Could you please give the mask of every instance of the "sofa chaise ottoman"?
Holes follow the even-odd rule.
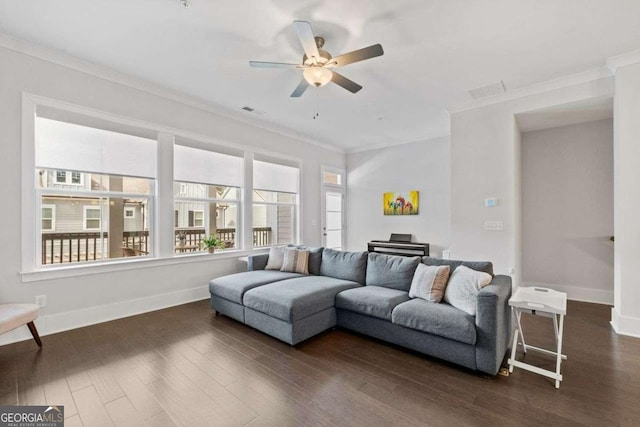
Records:
[[[266,269],[269,254],[249,256],[248,271],[213,279],[210,283],[211,305],[214,310],[292,345],[297,344],[319,333],[337,326],[392,343],[475,370],[494,375],[498,372],[508,345],[511,332],[510,314],[508,300],[511,294],[511,278],[507,276],[494,276],[491,262],[473,262],[444,260],[428,257],[404,257],[363,252],[348,252],[313,247],[309,263],[309,276]],[[419,263],[430,265],[449,265],[452,271],[461,265],[493,275],[491,283],[479,291],[476,303],[476,315],[472,316],[446,303],[433,303],[417,298],[409,298],[409,291],[414,273]]]

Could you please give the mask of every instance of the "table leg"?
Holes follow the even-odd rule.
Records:
[[[517,328],[520,332],[521,339],[522,341],[523,351],[526,355],[527,349],[527,347],[525,342],[524,335],[521,325],[521,312],[518,310],[516,310],[515,313],[516,314]]]
[[[557,341],[557,354],[556,371],[556,375],[559,376],[560,372],[562,357],[562,351],[563,329],[564,315],[559,315],[560,319],[558,330]],[[560,384],[560,380],[556,378],[555,384],[555,388],[559,388]],[[555,315],[554,318],[555,321]]]
[[[516,326],[514,333],[511,356],[510,361],[515,361],[516,352],[518,339],[519,329],[519,321],[518,323],[517,321]],[[513,363],[509,363],[509,372],[513,374],[514,367]],[[512,313],[517,319],[517,311],[516,309],[512,307]]]

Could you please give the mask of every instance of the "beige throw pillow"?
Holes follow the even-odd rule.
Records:
[[[414,274],[409,292],[409,298],[420,298],[429,302],[438,303],[442,301],[449,276],[450,270],[450,266],[446,265],[442,266],[428,266],[421,263],[417,267]]]
[[[465,266],[459,266],[452,273],[446,288],[444,297],[444,301],[457,308],[473,316],[477,315],[476,314],[477,297],[480,290],[492,281],[492,276],[487,273],[474,270]]]
[[[284,248],[284,258],[282,266],[281,271],[286,272],[300,273],[301,274],[308,275],[309,251],[307,250],[302,250],[291,248]]]
[[[283,264],[284,258],[284,254],[285,246],[276,246],[270,248],[268,260],[266,267],[265,265],[265,270],[281,270]]]

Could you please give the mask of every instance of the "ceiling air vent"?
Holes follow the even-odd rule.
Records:
[[[506,91],[503,81],[498,81],[500,82],[493,83],[485,86],[470,90],[469,92],[473,99],[476,100],[488,97],[499,95],[505,93]]]
[[[247,106],[243,106],[245,107],[242,107],[242,110],[249,112],[251,112],[255,111],[255,109]]]

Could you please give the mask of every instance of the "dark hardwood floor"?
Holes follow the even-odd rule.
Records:
[[[467,370],[342,330],[329,331],[294,348],[225,317],[214,317],[207,302],[203,301],[44,337],[41,351],[32,340],[0,347],[0,405],[29,404],[61,404],[65,406],[66,426],[143,425],[227,426],[338,425],[376,426],[381,425],[640,425],[640,339],[614,335],[609,325],[610,307],[570,301],[565,326],[565,353],[569,358],[563,365],[564,380],[557,391],[551,380],[518,369],[510,376],[489,378]],[[553,343],[551,320],[526,316],[524,327],[529,343],[550,347]],[[528,353],[527,360],[553,370],[553,359]]]

